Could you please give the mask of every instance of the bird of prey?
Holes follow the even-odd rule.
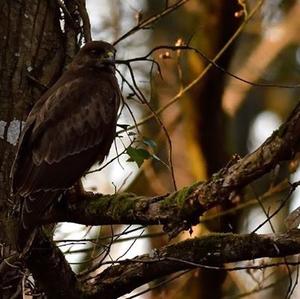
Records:
[[[39,219],[63,192],[74,185],[95,162],[102,162],[109,152],[110,148],[115,137],[118,110],[121,96],[115,73],[114,59],[115,55],[115,50],[111,44],[103,41],[92,41],[83,46],[57,82],[48,90],[41,97],[34,105],[27,119],[19,141],[15,160],[13,164],[11,173],[12,183],[12,193],[20,196],[22,200],[21,219],[23,230],[29,231],[34,229]]]

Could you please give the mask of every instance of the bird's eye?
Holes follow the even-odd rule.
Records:
[[[96,49],[98,50],[94,49],[89,52],[94,56],[99,56],[103,55],[104,51],[102,50]]]

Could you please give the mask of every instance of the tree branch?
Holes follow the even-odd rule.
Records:
[[[199,218],[204,212],[230,198],[233,193],[237,192],[248,184],[264,175],[281,162],[292,158],[299,148],[300,132],[300,102],[291,114],[288,120],[276,131],[254,152],[241,159],[236,158],[206,182],[199,182],[175,192],[161,196],[153,197],[143,197],[127,193],[108,195],[85,193],[75,200],[70,200],[73,194],[67,194],[61,204],[56,207],[43,219],[43,223],[60,222],[66,221],[90,225],[119,224],[163,224],[166,232],[173,237],[183,230],[189,229],[193,225],[199,223]]]
[[[265,257],[282,257],[300,253],[300,232],[297,230],[287,234],[275,235],[263,235],[249,234],[245,235],[231,234],[218,234],[197,238],[191,239],[156,250],[153,254],[139,256],[131,260],[119,261],[120,264],[111,267],[105,270],[95,278],[94,282],[89,286],[89,290],[85,297],[90,299],[103,298],[116,298],[133,290],[139,286],[158,278],[178,271],[200,267],[214,269],[225,269],[217,266],[227,263],[260,258]],[[245,269],[248,267],[244,266],[236,268],[224,268],[230,271]],[[253,268],[262,268],[269,266],[264,264]],[[277,263],[271,265],[277,266],[284,263]]]
[[[179,271],[196,268],[220,269],[230,271],[247,269],[247,266],[227,267],[219,266],[227,263],[236,262],[266,257],[286,257],[300,252],[300,230],[293,230],[288,233],[275,235],[271,234],[262,235],[250,234],[241,235],[237,234],[215,234],[198,238],[190,239],[155,250],[150,254],[141,255],[131,260],[115,261],[113,266],[108,268],[91,280],[87,280],[87,277],[81,277],[81,282],[73,273],[60,250],[40,234],[36,251],[41,251],[39,255],[35,252],[26,259],[34,276],[38,277],[49,298],[84,298],[89,299],[104,298],[109,299],[116,298],[127,293],[144,284],[160,277]],[[286,264],[286,261],[251,266],[250,268],[262,268]],[[294,266],[299,263],[292,260],[289,264]],[[62,288],[63,285],[68,287]]]
[[[185,3],[190,0],[179,0],[173,4],[169,6],[165,7],[165,9],[158,13],[143,20],[139,21],[137,25],[133,27],[128,31],[117,39],[113,44],[115,45],[126,38],[138,31],[141,30],[145,29],[149,29],[152,24],[163,17],[179,8],[181,6],[185,4]]]
[[[140,196],[130,193],[120,193],[112,195],[94,194],[88,192],[78,195],[75,201],[73,191],[66,194],[60,204],[54,207],[49,213],[44,215],[42,222],[44,224],[59,222],[72,222],[87,225],[124,224],[142,224],[146,225],[159,224],[164,224],[164,230],[171,233],[171,225],[178,227],[179,225],[182,230],[189,229],[192,224],[198,223],[199,212],[195,211],[195,218],[192,210],[186,211],[184,207],[186,198],[193,193],[200,183],[182,189],[174,193],[153,197],[146,197]]]
[[[83,289],[82,286],[66,260],[64,255],[55,244],[48,239],[41,231],[38,231],[31,249],[27,257],[25,257],[26,263],[33,276],[42,288],[42,290],[46,292],[48,298],[71,298],[69,299],[81,298]]]

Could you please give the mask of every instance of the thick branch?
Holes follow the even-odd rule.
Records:
[[[104,195],[98,194],[94,195],[87,193],[77,200],[68,200],[71,195],[66,195],[66,199],[58,208],[54,208],[50,214],[44,219],[44,223],[66,221],[92,225],[115,224],[163,224],[166,232],[173,236],[197,223],[200,216],[206,211],[224,201],[229,199],[231,194],[239,190],[268,172],[279,163],[285,160],[292,159],[294,155],[299,149],[300,131],[300,104],[298,104],[286,122],[276,131],[254,152],[241,159],[232,161],[206,182],[200,182],[194,185],[182,189],[173,193],[157,197],[145,197],[137,196],[133,194],[123,193],[112,195]]]
[[[102,272],[88,288],[89,290],[85,297],[90,299],[103,298],[116,298],[133,290],[139,286],[165,275],[173,273],[177,271],[199,267],[211,266],[216,267],[225,263],[235,262],[265,257],[282,257],[300,253],[300,231],[294,231],[293,233],[278,235],[263,235],[249,234],[245,235],[229,234],[219,234],[198,238],[191,239],[156,250],[152,255],[145,255],[139,256],[132,260],[128,260],[118,265],[113,266]]]
[[[70,299],[81,298],[83,289],[75,274],[66,260],[64,255],[57,246],[56,246],[40,231],[39,231],[31,250],[26,258],[26,263],[33,276],[42,288],[42,290],[46,292],[48,298],[68,298]]]
[[[198,184],[195,185],[187,187],[173,193],[155,197],[144,197],[129,193],[122,193],[111,195],[107,195],[87,193],[81,195],[74,200],[74,195],[69,193],[65,196],[63,201],[53,209],[49,214],[44,216],[43,223],[62,222],[73,222],[88,225],[123,224],[143,224],[147,225],[156,224],[163,224],[166,231],[170,231],[170,227],[175,223],[177,228],[180,224],[181,230],[190,228],[191,224],[197,224],[199,214],[194,208],[195,214],[193,218],[192,210],[186,211],[184,207],[186,198],[194,192]]]
[[[40,235],[34,254],[27,258],[27,263],[29,264],[34,276],[39,277],[39,281],[45,282],[42,285],[49,298],[83,298],[90,299],[103,298],[108,299],[116,298],[127,293],[144,284],[158,278],[178,271],[200,267],[205,267],[217,269],[219,265],[227,263],[249,260],[265,257],[285,257],[291,255],[300,253],[300,230],[295,230],[286,234],[274,235],[264,235],[248,234],[244,235],[234,234],[216,234],[203,237],[190,239],[155,250],[150,254],[139,256],[131,260],[118,261],[116,265],[112,266],[105,270],[90,282],[81,283],[76,277],[65,260],[63,254],[50,242],[44,237]],[[41,269],[40,263],[44,263],[47,272]],[[36,260],[38,250],[43,252],[40,252],[38,260]],[[225,268],[228,270],[235,270],[235,268]],[[62,285],[68,286],[62,289]],[[242,266],[236,270],[243,269]],[[86,276],[82,278],[86,281]],[[263,264],[262,268],[267,265]]]

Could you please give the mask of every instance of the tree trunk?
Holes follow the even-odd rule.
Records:
[[[0,263],[14,252],[14,228],[16,224],[12,213],[13,207],[17,207],[10,195],[10,170],[16,150],[16,143],[22,128],[22,124],[34,103],[48,87],[52,85],[61,74],[65,61],[66,45],[76,45],[75,40],[66,39],[64,32],[61,27],[60,18],[61,13],[56,1],[38,0],[23,0],[17,1],[3,0],[0,5],[0,96],[0,227],[0,243],[2,250],[0,250]],[[9,267],[6,262],[1,265],[6,265],[6,269],[1,271],[0,280],[1,291],[0,289],[1,298],[22,298],[21,285],[22,275],[17,268]]]

